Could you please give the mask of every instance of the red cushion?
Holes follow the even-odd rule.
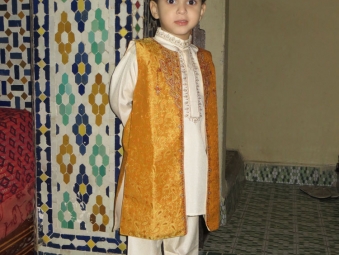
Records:
[[[6,108],[0,108],[0,238],[4,237],[17,227],[20,223],[24,221],[33,209],[34,186],[35,180],[35,168],[32,114],[26,110],[22,110]]]
[[[32,114],[26,110],[21,110],[5,108],[1,108],[0,111],[0,203],[4,201],[11,196],[15,195],[19,191],[25,188],[26,185],[34,180],[34,157],[33,134],[33,129]]]

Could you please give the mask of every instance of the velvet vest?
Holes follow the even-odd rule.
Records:
[[[123,142],[124,154],[118,186],[118,191],[121,187],[122,178],[125,177],[121,217],[120,233],[124,235],[156,240],[185,235],[187,233],[185,203],[183,130],[183,105],[181,69],[178,53],[167,49],[151,38],[136,41],[136,47],[138,67],[138,77],[133,96],[133,105],[132,110],[123,132]],[[218,148],[218,129],[215,72],[211,55],[207,50],[199,49],[198,58],[203,79],[205,108],[205,116],[207,139],[208,169],[208,177],[206,211],[205,220],[208,228],[212,231],[219,227],[219,171]]]

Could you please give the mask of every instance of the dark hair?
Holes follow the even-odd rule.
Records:
[[[159,1],[157,0],[151,0],[149,1],[153,1],[157,3]],[[202,4],[204,4],[206,1],[207,0],[202,0]]]

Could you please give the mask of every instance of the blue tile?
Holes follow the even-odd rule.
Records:
[[[8,22],[8,26],[11,27],[21,27],[22,25],[21,20],[9,20]]]
[[[10,53],[10,58],[13,59],[22,59],[22,53]]]
[[[7,11],[7,4],[0,4],[0,11]]]
[[[0,37],[0,43],[6,44],[9,43],[8,37]],[[4,49],[0,49],[2,50],[1,54],[0,52],[1,56],[5,56],[2,54],[5,54],[5,50]],[[4,63],[6,62],[1,62]]]
[[[2,16],[0,16],[0,31],[4,31],[4,17]]]

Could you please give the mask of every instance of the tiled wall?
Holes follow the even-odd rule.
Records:
[[[31,100],[32,100],[31,68],[30,25],[30,9],[29,0],[14,0],[8,1],[9,0],[0,1],[0,107],[7,107],[30,110],[32,106]]]
[[[330,186],[335,184],[336,180],[335,166],[330,166],[326,167],[322,166],[297,166],[267,163],[249,162],[245,162],[245,176],[248,181],[268,182],[288,184],[309,185]]]
[[[112,232],[115,186],[119,172],[122,151],[120,142],[121,122],[112,115],[108,102],[108,87],[111,75],[115,65],[121,58],[129,41],[133,38],[141,38],[143,33],[143,0],[104,0],[100,1],[88,0],[33,0],[34,18],[34,34],[35,90],[38,173],[37,171],[38,254],[81,254],[85,251],[92,254],[111,253],[122,254],[126,253],[126,239]]]

